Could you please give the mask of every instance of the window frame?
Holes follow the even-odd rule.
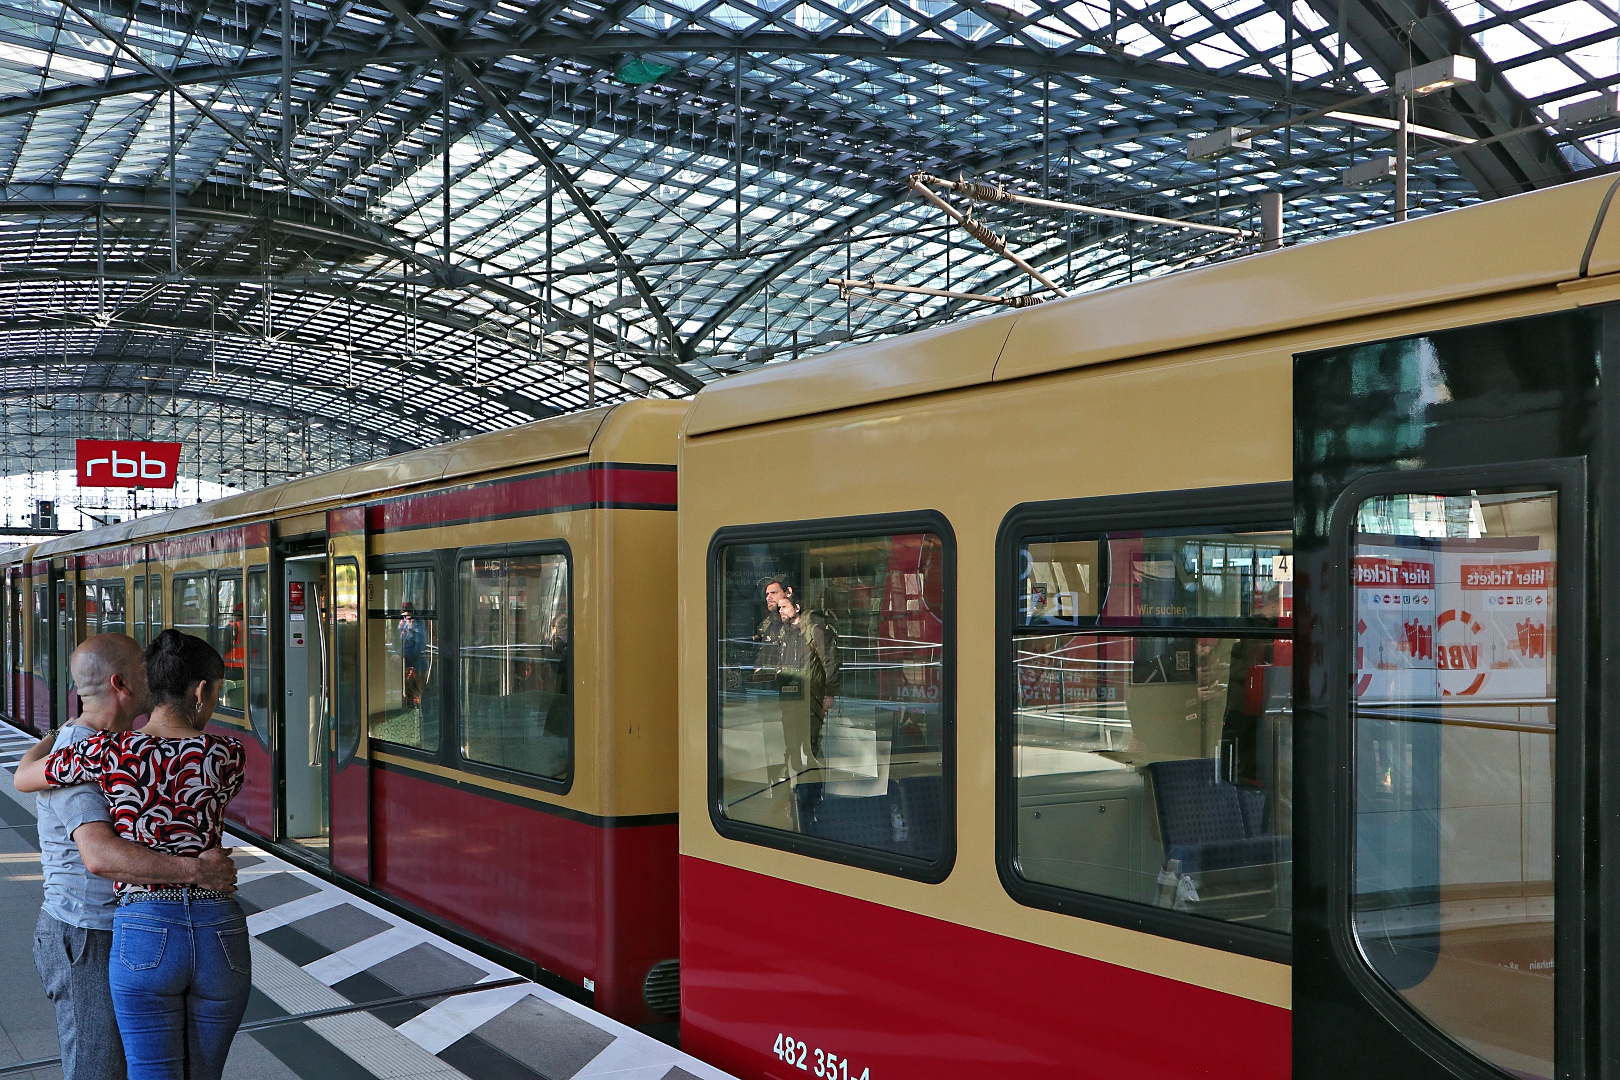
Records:
[[[1443,495],[1553,491],[1558,494],[1557,594],[1559,657],[1556,685],[1554,832],[1555,997],[1554,1061],[1558,1077],[1577,1077],[1585,1071],[1583,1042],[1589,978],[1585,941],[1589,934],[1586,805],[1592,795],[1587,763],[1591,735],[1586,681],[1591,659],[1587,654],[1589,529],[1588,488],[1584,459],[1566,458],[1476,466],[1374,472],[1347,483],[1332,507],[1328,530],[1329,564],[1339,571],[1321,589],[1329,604],[1324,621],[1348,627],[1356,602],[1351,559],[1357,511],[1371,497],[1412,493]],[[1356,833],[1353,781],[1345,797],[1334,799],[1331,840],[1312,859],[1321,863],[1314,876],[1325,881],[1327,934],[1342,972],[1384,1019],[1428,1054],[1469,1080],[1500,1080],[1509,1075],[1431,1024],[1381,978],[1362,954],[1355,933],[1353,903]],[[1346,633],[1340,647],[1324,649],[1323,662],[1330,693],[1327,745],[1342,776],[1355,776],[1354,636]]]
[[[1292,484],[1277,482],[1024,503],[1011,508],[1001,522],[996,541],[994,644],[995,684],[995,864],[1004,891],[1021,905],[1140,931],[1162,937],[1281,963],[1291,962],[1292,935],[1025,879],[1017,870],[1018,792],[1016,769],[1018,683],[1014,670],[1014,646],[1019,629],[1135,637],[1211,636],[1207,619],[1189,618],[1185,624],[1156,624],[1127,627],[1096,626],[1096,620],[1074,626],[1021,626],[1017,618],[1019,550],[1031,538],[1071,534],[1077,539],[1119,531],[1230,528],[1235,531],[1284,527],[1293,533],[1294,507]],[[1245,636],[1279,637],[1283,628],[1254,627]]]
[[[724,838],[930,884],[945,882],[954,868],[957,851],[956,609],[958,577],[956,535],[947,517],[937,510],[917,511],[721,527],[711,536],[705,559],[706,585],[706,787],[709,819],[716,832]],[[721,620],[724,580],[720,562],[723,549],[739,544],[889,537],[922,533],[933,534],[941,541],[943,571],[941,611],[942,634],[941,709],[942,843],[940,856],[929,861],[730,819],[723,813],[720,738],[721,691],[719,642],[723,631]]]
[[[448,590],[441,585],[440,597],[450,596],[455,606],[447,635],[441,635],[441,648],[454,649],[453,689],[446,690],[452,707],[448,726],[441,715],[441,750],[448,744],[446,756],[458,770],[563,796],[572,789],[578,772],[577,754],[579,725],[577,661],[578,621],[575,605],[575,562],[570,544],[562,538],[504,544],[472,546],[450,549],[444,553],[450,570]],[[568,738],[566,775],[559,779],[473,760],[465,754],[466,721],[464,700],[460,690],[462,675],[462,620],[464,612],[460,567],[465,560],[515,558],[527,555],[562,555],[567,571],[567,600],[570,631],[567,650],[567,659],[574,710]],[[453,737],[444,739],[447,727]],[[398,744],[387,743],[392,751]]]
[[[437,575],[438,607],[438,643],[441,656],[449,651],[455,615],[446,620],[444,611],[446,598],[454,599],[456,613],[461,610],[456,586],[444,587],[447,577],[457,577],[458,565],[454,549],[432,549],[421,551],[374,555],[368,558],[365,568],[366,590],[365,609],[369,636],[370,608],[369,585],[372,574],[387,571],[417,569],[433,571]],[[451,768],[458,768],[460,740],[458,723],[447,719],[458,705],[458,698],[451,686],[456,680],[441,677],[434,691],[439,697],[440,718],[438,746],[431,751],[391,741],[371,733],[368,690],[367,741],[376,743],[388,753],[428,763],[441,764]],[[457,648],[454,654],[459,672],[459,635],[453,640]],[[369,677],[369,654],[366,659]],[[452,569],[446,574],[447,563]]]

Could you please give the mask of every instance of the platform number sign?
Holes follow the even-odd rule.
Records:
[[[778,1059],[790,1066],[813,1075],[821,1080],[871,1080],[870,1068],[864,1068],[858,1073],[854,1071],[855,1067],[849,1060],[818,1048],[811,1048],[803,1041],[779,1032],[774,1045],[774,1052]]]

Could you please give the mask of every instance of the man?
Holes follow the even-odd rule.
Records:
[[[793,590],[778,577],[767,577],[760,580],[759,585],[763,592],[766,608],[766,615],[755,630],[754,640],[759,643],[755,665],[757,670],[768,673],[772,679],[775,675],[775,668],[780,665],[785,634],[779,608],[781,601],[793,595]]]
[[[64,1080],[123,1080],[126,1071],[123,1049],[115,1021],[108,980],[114,909],[113,881],[143,884],[188,884],[219,891],[233,891],[237,873],[226,849],[214,849],[195,859],[170,856],[118,837],[111,824],[107,803],[98,786],[86,784],[41,792],[36,798],[45,898],[33,941],[36,966],[56,1011]],[[148,692],[141,650],[133,638],[120,634],[102,634],[87,639],[70,657],[70,671],[82,705],[81,717],[26,752],[24,763],[39,759],[57,745],[70,746],[101,731],[127,731],[147,709]]]

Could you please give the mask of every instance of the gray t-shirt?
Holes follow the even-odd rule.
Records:
[[[48,789],[37,794],[38,831],[44,879],[44,911],[62,923],[86,929],[112,930],[115,909],[114,882],[88,873],[72,836],[77,827],[90,822],[110,822],[109,806],[98,784],[80,784],[67,787]],[[97,730],[75,723],[60,729],[53,749],[74,745],[97,734]]]

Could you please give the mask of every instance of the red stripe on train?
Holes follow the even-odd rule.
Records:
[[[670,1019],[650,1013],[642,999],[642,982],[653,963],[677,957],[677,826],[673,824],[605,828],[484,796],[472,788],[433,783],[390,768],[373,768],[373,861],[377,888],[523,956],[577,984],[594,980],[596,1008],[630,1025]]]
[[[740,1076],[808,1080],[832,1058],[839,1080],[978,1080],[1005,1076],[1028,1080],[1284,1080],[1290,1075],[1291,1021],[1290,1011],[1011,938],[683,855],[682,861],[682,1049]],[[778,1056],[779,1036],[796,1044],[792,1066]]]
[[[381,532],[463,521],[508,517],[568,507],[623,505],[675,509],[677,484],[674,468],[625,468],[608,465],[568,469],[533,476],[399,498],[368,507],[367,524],[372,531]]]

